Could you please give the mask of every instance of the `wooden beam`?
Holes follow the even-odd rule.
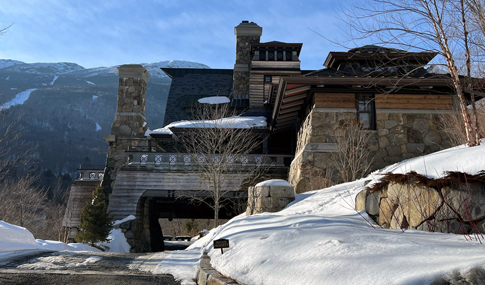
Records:
[[[308,85],[306,86],[298,87],[293,89],[289,89],[288,91],[288,88],[285,92],[285,98],[286,96],[287,95],[288,95],[300,92],[306,91],[310,89],[312,87]]]
[[[295,107],[285,109],[281,109],[279,115],[287,114],[288,113],[298,111],[302,108],[299,106],[297,106]]]
[[[285,104],[283,104],[281,105],[281,109],[289,108],[292,107],[296,106],[301,105],[304,103],[304,100],[299,100],[297,101]]]
[[[303,93],[305,94],[301,94],[292,96],[285,97],[287,96],[285,96],[282,102],[285,103],[297,100],[298,99],[303,99],[307,97],[308,95],[307,93]]]

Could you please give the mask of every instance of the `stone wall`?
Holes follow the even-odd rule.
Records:
[[[326,187],[334,183],[341,182],[342,173],[337,170],[333,162],[333,157],[338,150],[337,143],[338,139],[345,136],[347,122],[356,120],[356,110],[351,108],[313,108],[300,128],[295,158],[290,166],[289,181],[295,188],[296,193],[301,193]],[[377,130],[369,131],[363,131],[368,138],[368,148],[372,159],[371,170],[375,170],[396,162],[437,151],[451,146],[449,139],[444,131],[440,130],[440,115],[451,111],[417,110],[401,110],[379,109],[376,115],[376,122]]]
[[[452,183],[448,185],[440,185],[435,182],[433,187],[428,187],[411,178],[405,183],[391,183],[376,191],[366,188],[356,196],[355,206],[357,211],[365,210],[370,217],[383,228],[398,229],[414,229],[426,231],[461,234],[470,234],[485,233],[485,205],[484,184],[475,182],[463,183]]]

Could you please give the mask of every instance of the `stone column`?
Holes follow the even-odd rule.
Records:
[[[110,134],[103,137],[109,144],[104,178],[101,185],[105,187],[105,192],[109,195],[113,187],[117,172],[124,163],[128,162],[125,153],[130,147],[147,146],[148,142],[144,135],[148,127],[145,117],[145,108],[147,81],[150,75],[142,65],[138,64],[131,64],[118,67],[119,73],[119,87],[117,103],[117,108],[114,121],[112,125]]]
[[[251,43],[260,43],[260,38],[262,34],[262,28],[253,22],[244,21],[235,27],[236,43],[236,58],[233,75],[233,99],[249,99],[249,80],[251,60]]]

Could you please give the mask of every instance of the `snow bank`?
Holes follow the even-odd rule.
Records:
[[[101,246],[105,246],[109,248],[109,252],[116,252],[129,253],[131,248],[129,244],[128,244],[124,235],[124,234],[121,229],[119,229],[113,228],[110,232],[109,236],[108,237],[109,242],[100,243],[99,245]],[[120,220],[116,220],[113,225],[115,226],[127,221],[133,220],[136,218],[134,215],[130,215]]]
[[[188,282],[196,275],[195,261],[204,251],[210,255],[213,267],[223,274],[246,284],[429,284],[440,278],[450,280],[458,276],[469,276],[473,285],[484,281],[478,276],[485,271],[485,246],[477,241],[471,241],[460,235],[424,232],[413,230],[395,230],[383,229],[374,224],[365,212],[357,213],[354,209],[355,196],[361,191],[368,180],[377,178],[385,172],[405,173],[413,170],[432,177],[440,177],[444,171],[457,170],[473,174],[485,168],[485,146],[469,148],[461,146],[418,158],[407,160],[385,168],[364,179],[302,194],[296,194],[296,199],[283,210],[276,213],[265,213],[247,217],[243,214],[210,231],[208,235],[193,243],[186,251],[170,252],[169,259],[163,260],[155,273],[169,273]],[[227,238],[230,242],[230,248],[224,250],[224,254],[213,248],[213,239]],[[181,268],[172,268],[179,263]]]
[[[194,120],[190,121],[188,120],[173,122],[163,128],[152,130],[154,131],[148,130],[145,135],[148,135],[152,133],[157,134],[172,134],[169,128],[234,128],[238,129],[255,128],[265,128],[267,125],[265,116],[248,117],[238,116],[234,116],[232,117],[225,118],[214,120]]]
[[[38,248],[38,244],[35,240],[34,236],[27,229],[18,226],[12,225],[3,221],[0,221],[0,251],[8,251],[21,249],[34,248]]]
[[[112,229],[109,234],[108,239],[111,240],[107,243],[103,244],[109,247],[109,252],[116,252],[129,253],[131,248],[129,244],[127,242],[123,232],[119,229]]]
[[[7,223],[3,221],[0,221],[0,263],[3,263],[12,258],[42,251],[99,251],[98,249],[82,244],[76,243],[66,244],[62,242],[37,239],[37,241],[34,237],[27,229]]]
[[[482,140],[482,144],[480,146],[470,147],[463,145],[447,149],[424,156],[414,158],[390,165],[380,170],[376,171],[368,177],[372,179],[373,183],[378,181],[384,174],[388,173],[405,174],[414,171],[429,178],[437,179],[446,176],[446,171],[459,171],[474,175],[483,170],[485,170],[485,140]]]
[[[230,101],[231,100],[227,97],[223,96],[214,96],[210,97],[207,97],[199,99],[198,100],[199,103],[212,104],[218,104],[229,103]]]

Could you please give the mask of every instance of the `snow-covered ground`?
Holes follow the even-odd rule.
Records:
[[[280,212],[259,214],[247,217],[243,214],[212,230],[205,236],[196,241],[186,250],[140,256],[133,265],[155,274],[172,274],[184,284],[193,284],[199,259],[205,251],[210,257],[213,267],[223,274],[246,284],[408,284],[429,284],[440,278],[460,284],[466,279],[471,284],[485,284],[485,246],[476,239],[460,235],[424,232],[413,230],[392,230],[379,228],[364,212],[357,213],[354,209],[355,197],[369,181],[376,181],[386,172],[404,173],[412,170],[431,177],[440,177],[447,171],[461,171],[474,174],[485,169],[485,140],[481,146],[470,148],[462,146],[441,151],[427,156],[411,159],[389,166],[362,179],[324,189],[296,195],[296,200]],[[37,240],[25,229],[0,222],[0,263],[18,253],[46,250],[87,250],[83,245]],[[213,249],[213,239],[228,238],[231,247],[223,251]],[[111,231],[115,241],[110,244],[113,248],[116,242],[119,251],[126,251],[122,244],[124,239],[120,231]],[[94,258],[85,262],[97,262]],[[268,183],[283,183],[281,180]]]
[[[411,230],[406,231],[382,229],[372,222],[365,212],[358,213],[353,209],[355,197],[364,187],[365,183],[378,180],[385,172],[405,173],[412,170],[431,177],[443,176],[444,171],[463,171],[474,175],[485,168],[485,145],[471,148],[462,146],[397,163],[374,173],[363,179],[316,191],[296,195],[296,200],[279,213],[265,213],[248,217],[243,214],[218,227],[196,242],[186,250],[171,252],[162,261],[153,273],[170,273],[187,284],[193,284],[199,259],[203,252],[207,252],[214,268],[223,274],[247,284],[429,284],[441,277],[447,280],[468,280],[473,284],[484,284],[485,276],[485,246],[476,240],[470,240],[461,235],[434,233]],[[229,238],[230,248],[224,250],[224,254],[213,248],[213,239]]]
[[[36,240],[32,234],[25,228],[9,224],[3,221],[0,221],[0,264],[2,264],[14,257],[22,256],[27,254],[31,254],[36,252],[51,251],[99,251],[98,249],[79,243],[72,243],[68,244],[56,241],[49,241],[38,239]]]

